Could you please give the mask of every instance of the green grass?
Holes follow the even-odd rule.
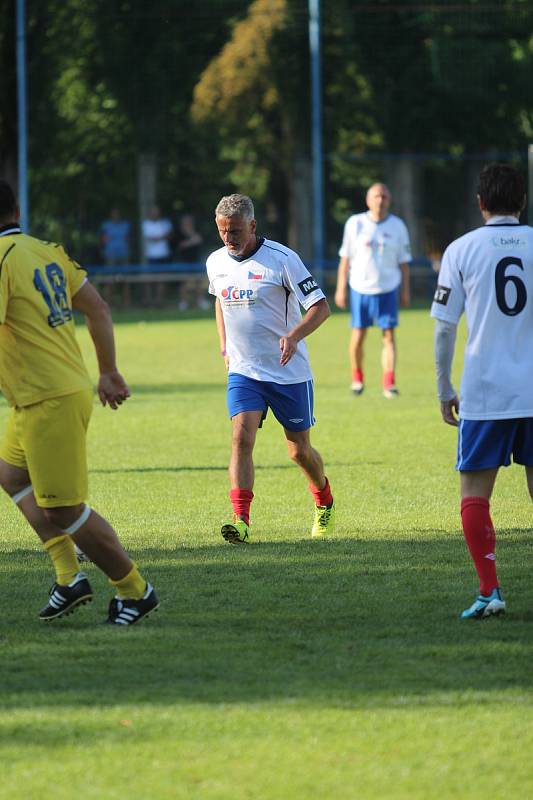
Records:
[[[110,631],[101,624],[111,592],[103,575],[89,565],[96,600],[73,616],[44,628],[35,618],[53,576],[37,539],[5,497],[0,500],[1,645],[0,797],[12,800],[116,799],[280,800],[476,798],[532,798],[530,755],[533,745],[533,615],[531,507],[520,468],[502,471],[493,499],[493,518],[498,531],[499,570],[509,608],[506,618],[461,624],[457,614],[476,595],[476,580],[460,533],[454,431],[441,423],[434,388],[431,322],[425,309],[404,312],[399,333],[398,402],[384,401],[379,388],[379,333],[373,330],[368,338],[367,389],[360,399],[350,396],[347,362],[348,316],[336,314],[309,341],[316,381],[316,425],[312,439],[324,458],[337,502],[337,531],[334,541],[311,541],[312,501],[300,472],[288,461],[281,429],[270,415],[258,437],[252,545],[236,549],[224,544],[217,530],[228,513],[227,480],[230,428],[225,409],[224,374],[212,319],[123,319],[117,325],[120,365],[132,386],[133,398],[117,413],[95,406],[89,441],[91,504],[108,517],[163,599],[159,613],[132,630]],[[85,328],[79,335],[93,375],[96,369]],[[0,405],[0,426],[7,416],[6,404]]]

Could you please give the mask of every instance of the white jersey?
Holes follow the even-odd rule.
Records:
[[[142,229],[144,240],[145,257],[149,259],[160,259],[169,258],[171,254],[171,250],[168,238],[160,238],[167,237],[172,233],[173,227],[169,219],[160,218],[162,219],[152,220],[148,219],[143,221],[142,225]]]
[[[307,349],[303,340],[298,343],[296,352],[285,366],[280,365],[280,340],[301,321],[300,303],[306,310],[324,298],[324,294],[299,257],[294,251],[274,241],[260,238],[256,251],[244,259],[231,256],[225,246],[213,252],[206,261],[210,293],[216,296],[220,302],[226,330],[226,348],[229,359],[229,370],[257,380],[288,384],[304,382],[312,379]]]
[[[451,243],[444,254],[431,314],[434,318],[456,324],[465,311],[468,333],[460,395],[460,417],[469,420],[490,420],[533,417],[533,228],[519,224],[515,217],[491,217],[486,225],[467,234]]]
[[[397,216],[390,214],[384,220],[377,222],[371,219],[368,213],[361,213],[350,216],[345,225],[342,244],[339,252],[340,256],[349,259],[349,286],[361,294],[380,294],[392,291],[400,285],[402,280],[400,264],[411,262],[411,252],[408,231],[403,221]]]

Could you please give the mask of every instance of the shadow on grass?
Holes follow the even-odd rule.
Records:
[[[435,702],[440,693],[454,693],[454,698],[484,692],[484,701],[498,702],[501,690],[530,690],[533,685],[531,633],[533,598],[524,556],[531,543],[521,532],[508,531],[500,538],[501,573],[510,596],[510,615],[481,622],[460,622],[457,613],[475,597],[475,581],[463,545],[456,535],[428,535],[427,541],[370,540],[308,541],[254,544],[234,549],[228,545],[144,550],[133,554],[161,596],[161,611],[132,629],[111,629],[98,623],[104,618],[110,591],[104,578],[92,564],[87,568],[95,590],[95,602],[65,619],[44,626],[35,616],[45,597],[50,574],[48,562],[40,552],[19,551],[2,554],[2,590],[0,625],[2,703],[6,708],[91,704],[106,706],[141,703],[164,705],[180,702],[230,703],[290,700],[341,706],[398,705]]]
[[[171,472],[202,472],[221,471],[226,472],[228,469],[228,464],[221,466],[208,465],[188,466],[183,465],[177,466],[133,467],[102,468],[92,469],[88,470],[90,474],[134,473]],[[370,465],[375,466],[385,462],[379,461],[370,461],[367,459],[361,459],[360,462],[353,460],[350,462],[329,462],[329,467],[353,467],[362,462],[366,466]],[[254,465],[255,471],[286,470],[294,470],[294,465],[288,461],[286,464]]]
[[[225,390],[225,384],[218,382],[213,383],[165,383],[159,384],[155,383],[149,384],[134,384],[129,386],[132,396],[148,394],[192,394],[217,392],[222,394]]]
[[[158,309],[152,308],[112,309],[113,320],[115,324],[133,324],[137,325],[166,322],[174,322],[204,320],[214,321],[214,308],[205,310],[197,309],[193,309],[181,312],[169,305],[168,307]],[[86,325],[84,316],[80,314],[76,314],[76,327],[83,327]]]

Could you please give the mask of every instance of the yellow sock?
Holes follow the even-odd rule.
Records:
[[[71,536],[65,534],[53,538],[43,543],[43,545],[51,558],[56,574],[56,582],[60,585],[66,585],[70,583],[79,571],[79,566]]]
[[[144,595],[148,584],[138,571],[137,567],[134,563],[129,573],[123,578],[117,581],[110,580],[110,583],[116,587],[118,595],[122,599],[127,599],[140,600]]]

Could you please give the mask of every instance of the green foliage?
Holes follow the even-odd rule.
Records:
[[[255,195],[260,212],[269,209],[276,235],[286,240],[289,217],[294,214],[295,165],[308,162],[310,147],[308,8],[307,0],[204,0],[194,5],[184,0],[155,0],[149,4],[120,0],[27,0],[28,36],[31,218],[35,234],[63,239],[79,259],[96,259],[97,229],[114,204],[134,221],[137,214],[137,159],[141,153],[155,153],[158,166],[158,201],[172,217],[186,210],[195,213],[207,243],[214,240],[210,214],[221,194],[238,189]],[[382,176],[390,153],[438,154],[465,171],[465,160],[478,153],[484,158],[523,152],[533,136],[531,75],[533,56],[533,10],[528,0],[487,4],[472,0],[460,4],[392,4],[384,0],[331,0],[322,3],[324,132],[326,186],[330,247],[335,251],[340,225],[347,213],[362,202],[367,184]],[[14,62],[14,0],[3,0],[0,31],[1,59],[0,159],[7,176],[14,171],[16,138],[16,94]],[[452,165],[444,206],[453,210],[455,194],[464,188]],[[430,163],[424,174],[427,185],[436,171]],[[434,196],[432,185],[425,195]]]

